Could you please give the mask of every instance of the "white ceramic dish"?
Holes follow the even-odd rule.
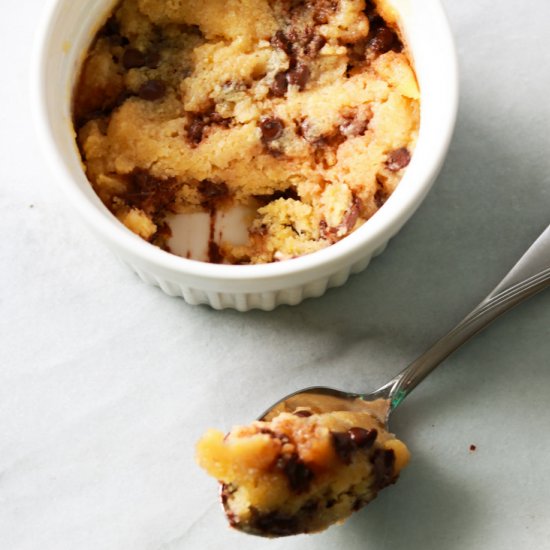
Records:
[[[411,162],[399,186],[386,203],[369,221],[351,235],[328,248],[304,257],[265,265],[243,266],[218,265],[190,260],[167,253],[144,241],[125,228],[104,206],[94,192],[84,174],[71,123],[71,94],[82,57],[99,25],[114,4],[113,0],[96,0],[92,2],[75,2],[71,0],[50,0],[40,29],[33,66],[33,101],[38,133],[57,180],[68,196],[71,206],[120,259],[134,270],[145,282],[156,285],[170,295],[183,297],[189,304],[208,304],[216,309],[233,308],[244,311],[254,308],[270,310],[281,304],[297,304],[305,298],[322,295],[328,288],[344,284],[350,275],[364,269],[372,258],[381,252],[419,206],[431,187],[442,165],[454,127],[458,100],[458,75],[455,49],[446,17],[438,0],[390,0],[400,15],[402,28],[413,57],[421,91],[422,106],[419,139]]]

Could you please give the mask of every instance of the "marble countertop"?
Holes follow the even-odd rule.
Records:
[[[470,310],[500,279],[550,221],[550,72],[548,66],[550,4],[542,0],[462,1],[444,0],[457,42],[461,66],[461,103],[456,133],[442,175],[422,207],[382,255],[344,287],[298,306],[245,314],[190,306],[140,282],[85,230],[55,186],[35,142],[29,108],[29,56],[43,2],[32,0],[10,4],[10,17],[0,19],[0,60],[6,74],[0,90],[0,234],[0,548],[7,550],[333,549],[506,550],[542,548],[550,541],[550,407],[550,291],[515,309],[451,357],[397,412],[392,427],[409,445],[414,458],[398,483],[351,520],[320,535],[267,541],[229,531],[217,503],[217,486],[193,462],[193,444],[208,426],[227,427],[253,418],[276,398],[305,385],[322,384],[358,390],[374,387],[391,377]]]

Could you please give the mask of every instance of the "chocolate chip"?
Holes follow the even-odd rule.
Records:
[[[283,133],[284,128],[284,124],[282,120],[278,118],[274,117],[266,117],[261,120],[260,125],[261,130],[262,134],[262,142],[267,143],[273,141],[281,137]]]
[[[315,35],[307,45],[305,48],[305,54],[311,57],[315,57],[320,51],[324,46],[326,44],[326,40],[323,36],[319,35]]]
[[[377,54],[382,54],[387,52],[391,50],[397,38],[396,34],[389,28],[385,26],[383,26],[375,30],[374,35],[368,42],[368,48]]]
[[[364,135],[369,125],[369,121],[363,118],[355,117],[341,124],[339,128],[341,133],[347,137],[356,137],[362,135]]]
[[[351,456],[355,448],[354,442],[352,440],[348,432],[332,432],[332,443],[336,453],[344,463],[349,464],[351,461]]]
[[[205,122],[201,119],[194,119],[187,128],[187,135],[189,139],[193,144],[198,145],[202,141],[203,135],[204,130],[206,126]]]
[[[210,202],[221,198],[229,196],[229,190],[225,182],[216,182],[206,179],[199,182],[198,189],[204,199]]]
[[[296,66],[287,73],[288,84],[298,86],[300,90],[304,89],[310,77],[310,69],[306,64],[302,62],[298,62]]]
[[[277,510],[266,513],[261,513],[254,507],[250,505],[250,518],[249,523],[253,533],[276,537],[293,535],[300,532],[300,524],[298,515],[289,515]]]
[[[122,64],[126,70],[143,67],[146,63],[146,55],[138,49],[134,48],[129,48],[125,50],[122,59]]]
[[[276,97],[284,97],[288,89],[288,85],[287,76],[285,72],[278,72],[275,76],[270,88],[272,95]]]
[[[174,178],[161,179],[154,176],[145,170],[135,169],[128,177],[128,188],[124,197],[126,201],[131,205],[141,209],[149,215],[154,216],[158,215],[172,203],[177,192],[182,185]]]
[[[376,429],[368,430],[358,427],[353,427],[346,432],[332,432],[332,443],[337,454],[344,463],[349,464],[351,461],[352,454],[360,449],[367,450],[371,448],[375,441],[378,434]]]
[[[356,224],[360,214],[362,204],[360,199],[354,196],[353,201],[350,207],[345,213],[341,223],[335,227],[329,227],[327,223],[323,218],[319,224],[320,237],[331,242],[334,243],[352,231]]]
[[[186,128],[187,136],[190,142],[194,145],[198,145],[202,140],[204,136],[204,130],[211,125],[219,125],[227,127],[231,124],[231,119],[223,118],[220,114],[215,111],[215,106],[211,105],[208,109],[200,113],[190,114],[190,122]]]
[[[410,153],[407,148],[400,148],[393,151],[388,155],[386,162],[387,169],[391,171],[396,172],[406,167],[410,163],[411,157]]]
[[[295,411],[293,414],[298,417],[305,418],[312,416],[314,414],[310,411],[306,410],[297,410],[299,411]]]
[[[271,45],[283,51],[288,55],[290,55],[292,51],[292,45],[290,41],[282,30],[278,30],[272,38],[271,41]]]
[[[191,142],[197,145],[201,142],[204,134],[204,130],[208,125],[204,119],[199,117],[192,120],[187,129],[187,136]]]
[[[156,79],[152,79],[145,82],[141,85],[138,91],[138,96],[142,99],[149,101],[155,101],[160,99],[164,97],[166,93],[166,84],[161,80]]]
[[[350,207],[345,214],[341,223],[338,229],[344,229],[346,233],[350,232],[355,226],[359,217],[361,208],[361,202],[359,198],[354,196],[353,201]]]
[[[382,450],[378,449],[373,455],[372,460],[377,488],[382,488],[390,484],[394,481],[393,470],[395,459],[395,454],[393,450]]]
[[[276,467],[284,473],[288,480],[291,490],[297,493],[302,493],[307,491],[314,476],[313,471],[296,455],[294,454],[289,456],[281,456],[276,463]]]
[[[156,69],[158,66],[160,62],[161,57],[159,53],[157,52],[150,52],[146,55],[145,64],[146,66],[151,69]]]
[[[372,447],[377,437],[378,433],[376,429],[369,430],[359,427],[352,427],[348,432],[351,439],[358,448],[365,449]]]

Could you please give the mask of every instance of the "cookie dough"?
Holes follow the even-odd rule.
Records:
[[[166,218],[172,213],[217,212],[245,204],[252,212],[247,244],[217,243],[214,261],[235,264],[264,263],[297,257],[327,247],[357,229],[381,207],[399,183],[413,152],[419,125],[419,88],[392,9],[382,0],[163,0],[122,0],[100,29],[84,61],[74,95],[74,125],[87,176],[102,201],[120,221],[145,240],[167,249],[171,231]]]
[[[227,436],[216,430],[209,430],[197,445],[197,457],[199,464],[222,484],[221,496],[231,526],[251,534],[272,537],[318,532],[337,522],[341,522],[374,499],[379,491],[396,481],[401,470],[409,461],[409,453],[405,445],[388,432],[374,416],[366,412],[338,412],[315,414],[306,408],[291,413],[283,412],[268,422],[255,422],[248,426],[235,427]]]

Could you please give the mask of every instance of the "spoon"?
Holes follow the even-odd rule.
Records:
[[[282,412],[291,412],[303,407],[312,409],[320,413],[339,411],[358,411],[367,410],[380,421],[383,426],[388,427],[390,415],[416,387],[452,353],[473,336],[481,331],[499,316],[518,304],[550,286],[550,225],[545,230],[492,292],[483,300],[457,325],[402,371],[380,388],[370,393],[353,393],[326,387],[311,387],[294,392],[281,399],[263,413],[258,419],[268,421]]]
[[[545,230],[496,288],[455,327],[401,372],[380,388],[370,393],[353,393],[326,387],[309,387],[293,393],[278,401],[257,419],[270,424],[257,423],[250,428],[245,428],[244,445],[266,444],[258,439],[247,440],[247,435],[259,432],[268,440],[279,438],[281,449],[288,440],[280,440],[277,422],[289,422],[289,418],[316,415],[312,418],[369,418],[375,423],[367,430],[357,425],[346,432],[330,432],[333,438],[331,444],[341,458],[343,477],[337,478],[338,491],[330,492],[331,498],[324,498],[326,488],[332,486],[320,483],[311,495],[306,492],[315,473],[303,461],[281,451],[276,467],[285,474],[288,486],[293,490],[292,494],[283,493],[284,499],[272,508],[261,502],[260,509],[243,495],[240,484],[232,480],[222,482],[220,495],[225,513],[232,526],[244,532],[262,536],[283,536],[322,530],[335,521],[340,521],[373,499],[378,491],[397,479],[393,465],[397,455],[391,450],[388,455],[377,455],[380,451],[372,448],[374,441],[385,433],[391,437],[388,428],[390,415],[416,387],[422,381],[455,350],[499,316],[521,302],[550,286],[550,225]],[[345,467],[351,463],[351,449],[371,449],[372,470],[363,478],[370,480],[368,486],[358,485],[357,479],[342,491],[341,479],[347,480]],[[272,498],[278,493],[269,477],[263,492]],[[296,512],[287,512],[292,498],[305,499],[296,501]],[[355,462],[349,467],[351,471],[362,465],[367,468],[366,462]],[[296,435],[308,434],[307,422]],[[248,472],[239,481],[250,484]],[[252,464],[262,460],[261,455],[255,455]],[[217,445],[222,445],[223,434],[219,433]],[[220,465],[219,457],[214,458],[215,469]],[[320,442],[311,441],[312,449]],[[385,456],[389,459],[380,462],[380,456]],[[359,500],[351,502],[350,495]],[[254,490],[258,488],[258,484],[252,483]]]

